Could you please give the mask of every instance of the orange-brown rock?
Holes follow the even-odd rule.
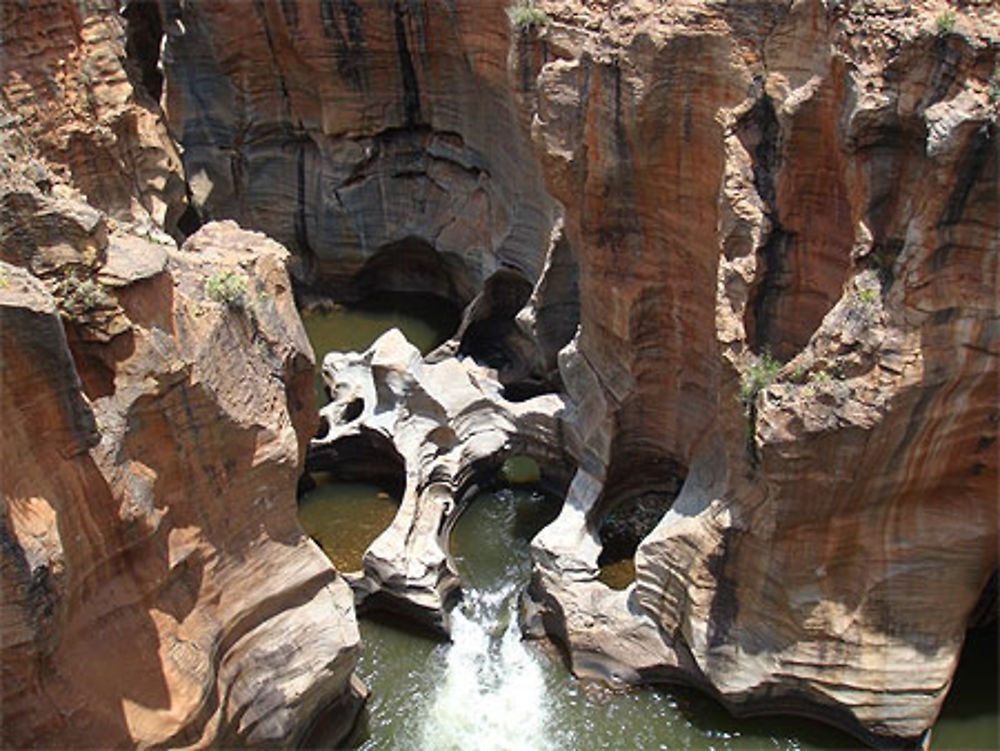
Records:
[[[293,744],[320,710],[336,704],[348,725],[360,690],[350,682],[358,644],[351,591],[296,523],[294,494],[307,440],[315,428],[311,350],[294,307],[282,246],[225,222],[207,225],[179,250],[169,242],[115,233],[95,243],[88,259],[66,245],[64,264],[44,282],[22,267],[0,262],[2,461],[2,736],[5,747],[282,745]],[[17,226],[19,238],[46,248],[48,224]],[[236,294],[220,295],[211,284],[229,276]],[[48,200],[22,185],[17,203]],[[49,205],[43,215],[53,219],[62,208]],[[58,213],[72,227],[78,218]]]
[[[266,0],[239,6],[216,0],[161,5],[166,114],[182,150],[192,199],[205,218],[235,218],[288,244],[296,278],[340,295],[421,288],[468,304],[464,335],[493,338],[514,318],[538,348],[536,368],[557,373],[567,395],[562,435],[578,466],[562,515],[537,537],[528,622],[566,642],[576,671],[626,681],[669,680],[699,684],[736,712],[798,711],[839,725],[874,743],[912,743],[934,725],[970,620],[981,618],[997,568],[998,458],[998,50],[1000,15],[994,3],[966,2],[942,23],[946,0],[763,0],[759,2],[538,0],[550,22],[514,29],[503,13],[508,2]],[[303,704],[253,693],[260,664],[301,665],[250,644],[227,594],[258,595],[289,565],[318,554],[292,530],[290,423],[306,433],[286,384],[296,367],[257,326],[268,305],[255,286],[233,311],[204,299],[207,256],[165,250],[162,268],[152,241],[127,236],[99,213],[62,206],[76,196],[23,175],[43,192],[20,186],[3,197],[4,259],[47,278],[66,317],[78,386],[61,343],[51,352],[56,314],[36,283],[15,270],[18,315],[39,321],[32,357],[61,362],[54,382],[18,359],[17,403],[32,405],[28,384],[71,396],[36,405],[57,437],[22,430],[4,446],[54,457],[16,487],[27,498],[5,522],[19,552],[9,565],[10,674],[23,708],[37,697],[39,654],[59,677],[45,695],[92,732],[167,744],[288,740]],[[63,145],[81,111],[71,86],[54,103],[36,72],[59,66],[58,39],[121,39],[119,21],[104,9],[53,33],[5,4],[14,65],[3,81],[7,115],[36,112],[24,122],[49,164],[66,164],[91,201],[117,212],[86,174],[118,174]],[[161,670],[163,694],[121,697],[105,686],[79,697],[89,652],[71,637],[96,639],[99,603],[124,597],[114,623],[147,625],[140,663]],[[597,580],[601,519],[619,503],[668,495],[681,492],[636,553],[636,586],[614,592]],[[156,18],[133,2],[132,41],[143,83],[156,89]],[[282,476],[284,517],[256,501],[255,477]],[[55,738],[69,726],[15,713],[16,727]],[[88,551],[62,532],[65,512],[86,521]],[[163,585],[182,559],[203,585]],[[333,673],[306,680],[344,691],[347,657]],[[128,100],[124,80],[108,59],[104,74]],[[248,540],[263,524],[267,564]],[[135,196],[156,195],[157,179],[142,177]],[[325,568],[291,581],[336,582]],[[252,723],[279,704],[295,715]],[[224,458],[248,449],[254,461],[227,466]],[[193,433],[213,449],[190,456]],[[214,228],[190,247],[220,244]],[[163,496],[186,510],[158,514]],[[288,614],[262,620],[280,632]],[[69,3],[46,6],[78,19]],[[89,413],[102,425],[96,446]]]
[[[563,352],[563,377],[571,396],[590,407],[576,426],[581,469],[567,499],[589,522],[563,517],[537,537],[536,620],[568,642],[576,670],[632,681],[650,678],[701,682],[736,712],[799,711],[842,725],[868,740],[915,739],[932,725],[946,693],[970,616],[997,567],[997,381],[998,104],[990,95],[1000,20],[992,6],[958,12],[953,33],[937,28],[944,2],[839,4],[806,2],[724,6],[700,2],[603,7],[598,3],[544,3],[554,20],[540,35],[558,58],[540,66],[524,101],[533,108],[533,132],[552,192],[566,205],[566,233],[580,268],[581,330],[573,348]],[[600,546],[592,531],[608,506],[643,493],[667,492],[661,471],[689,467],[679,498],[637,551],[637,586],[622,594],[593,581]]]
[[[184,177],[178,150],[167,131],[159,105],[142,86],[133,86],[140,74],[126,58],[125,21],[115,0],[32,0],[28,2],[4,2],[0,8],[0,33],[3,39],[0,93],[2,128],[22,134],[64,183],[74,184],[92,205],[119,219],[152,224],[173,233],[186,205]],[[36,175],[46,185],[50,182],[41,172]]]

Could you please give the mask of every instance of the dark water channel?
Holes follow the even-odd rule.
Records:
[[[747,751],[761,749],[854,749],[859,742],[833,729],[805,720],[778,718],[736,720],[712,700],[696,692],[672,688],[613,692],[575,680],[551,645],[521,641],[517,620],[517,600],[530,575],[529,539],[558,513],[560,501],[524,485],[514,485],[478,495],[455,525],[450,547],[464,584],[464,597],[453,613],[453,641],[445,644],[411,631],[399,622],[366,618],[359,623],[364,645],[357,671],[373,693],[349,748],[372,750],[572,751],[677,749]],[[317,487],[299,500],[302,526],[320,542],[340,570],[357,570],[365,547],[391,522],[397,502],[377,487],[319,476]],[[933,749],[997,749],[997,632],[995,626],[971,636],[956,681],[934,733]],[[396,325],[426,353],[449,336],[441,317],[407,315],[401,305],[387,311],[338,309],[330,313],[304,316],[318,358],[331,349],[364,349],[383,331]],[[608,584],[624,587],[631,578],[630,562],[622,562],[619,570],[601,574]],[[531,469],[508,466],[506,480],[530,479]]]

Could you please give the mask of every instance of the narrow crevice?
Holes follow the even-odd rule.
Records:
[[[772,229],[767,241],[757,254],[762,268],[758,273],[757,280],[750,289],[746,321],[747,338],[752,351],[758,354],[769,352],[784,362],[794,354],[793,348],[788,348],[777,342],[773,325],[778,318],[778,306],[781,299],[789,290],[789,278],[788,257],[796,238],[782,228],[775,216],[772,220]]]
[[[758,353],[771,348],[773,335],[771,323],[775,319],[778,301],[787,290],[788,272],[786,258],[795,238],[783,228],[778,215],[776,178],[781,166],[781,131],[773,103],[767,95],[760,98],[740,123],[741,139],[751,152],[754,164],[753,182],[770,225],[770,232],[764,244],[758,251],[759,268],[755,282],[750,289],[745,320],[748,341],[752,350]]]
[[[157,104],[160,100],[163,88],[163,74],[159,67],[161,43],[164,31],[158,3],[154,0],[128,0],[121,9],[121,14],[126,20],[126,71],[134,90],[146,92]]]
[[[302,274],[306,279],[310,278],[316,265],[316,255],[309,241],[307,217],[306,190],[306,147],[309,142],[306,137],[302,135],[297,144],[296,181],[296,203],[293,224],[293,228],[297,251],[302,264]]]
[[[324,35],[333,40],[335,47],[336,62],[338,74],[356,90],[363,91],[368,88],[368,78],[365,64],[367,52],[364,30],[364,9],[354,0],[320,0],[319,11]]]
[[[971,148],[967,149],[958,167],[956,183],[949,197],[944,211],[939,222],[940,227],[954,225],[960,222],[970,195],[973,189],[982,176],[990,159],[996,152],[996,126],[992,123],[984,123],[975,134]]]
[[[421,103],[418,79],[408,44],[404,14],[405,10],[403,4],[397,1],[394,6],[394,27],[396,44],[402,81],[403,105],[405,122],[408,127],[416,126],[422,123]]]

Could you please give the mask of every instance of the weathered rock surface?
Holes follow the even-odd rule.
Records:
[[[158,104],[142,86],[133,85],[139,73],[126,62],[126,31],[117,0],[34,0],[30,3],[6,2],[0,6],[0,27],[3,37],[2,76],[0,80],[0,121],[4,130],[21,134],[56,173],[60,182],[73,185],[85,195],[89,203],[118,219],[148,224],[173,234],[187,204],[183,171],[178,151],[168,132]],[[51,180],[33,169],[29,179],[36,175],[44,191],[53,186]]]
[[[28,188],[5,194],[6,205],[33,203],[51,221],[19,225],[15,236],[40,250],[21,267],[0,261],[2,468],[2,736],[5,747],[283,745],[294,743],[320,709],[339,701],[348,723],[359,698],[350,681],[359,643],[350,590],[296,522],[294,491],[307,441],[315,428],[311,350],[295,311],[282,246],[230,223],[207,225],[179,250],[171,243],[94,231],[107,224],[102,215],[81,205],[65,214]],[[206,295],[206,280],[227,272],[243,280],[244,296],[228,305]],[[74,233],[66,233],[61,262],[46,250],[52,226],[79,227],[84,249],[73,245]],[[47,282],[28,272],[47,267]]]
[[[323,360],[323,378],[333,399],[319,411],[325,424],[310,446],[310,469],[333,469],[353,477],[381,478],[387,467],[396,467],[405,477],[399,510],[391,526],[370,545],[363,558],[364,571],[349,577],[360,605],[394,609],[406,613],[435,630],[448,632],[448,609],[460,582],[448,552],[447,536],[465,501],[496,474],[508,455],[531,455],[545,467],[544,479],[557,484],[567,472],[559,434],[563,398],[556,394],[544,394],[522,402],[504,400],[496,372],[476,364],[472,359],[446,358],[434,363],[423,361],[419,351],[395,328],[380,337],[365,353],[329,353]]]
[[[166,74],[165,107],[182,148],[196,206],[207,216],[237,218],[243,225],[262,229],[300,254],[300,277],[339,286],[376,256],[391,268],[394,254],[419,264],[412,247],[431,247],[441,255],[429,257],[428,268],[408,270],[401,279],[381,271],[370,281],[384,286],[433,285],[467,303],[490,275],[506,266],[534,281],[540,274],[555,205],[546,197],[526,133],[517,126],[517,113],[506,78],[508,26],[502,3],[458,2],[260,2],[235,15],[227,0],[184,5],[166,4],[164,66]]]
[[[567,431],[580,465],[563,516],[536,538],[535,621],[568,643],[577,672],[699,682],[737,712],[798,711],[837,723],[870,740],[915,739],[931,726],[949,685],[970,614],[997,564],[997,338],[998,150],[996,101],[989,98],[1000,26],[994,6],[958,12],[954,34],[935,28],[944,3],[873,3],[848,9],[832,3],[682,4],[599,8],[599,3],[545,3],[554,21],[540,35],[556,59],[540,65],[524,95],[551,191],[566,205],[565,231],[580,268],[581,336],[562,357],[562,377],[572,401],[589,406]],[[600,546],[593,531],[607,505],[668,483],[658,472],[678,464],[689,469],[681,495],[637,553],[637,586],[626,596],[594,583]],[[749,388],[745,416],[737,391],[767,369],[761,357],[767,351],[787,362],[774,385]]]
[[[577,321],[574,260],[558,230],[561,208],[549,198],[507,79],[509,27],[503,2],[310,2],[267,0],[235,15],[228,0],[191,4],[162,3],[164,103],[172,131],[179,140],[195,206],[205,218],[231,218],[267,233],[294,251],[293,275],[315,293],[345,301],[384,291],[430,292],[469,309],[470,335],[454,344],[471,349],[488,336],[496,344],[492,359],[504,382],[553,383],[557,351],[572,337]],[[522,325],[534,335],[523,336],[512,317],[530,300]]]
[[[503,13],[508,0],[374,3],[267,0],[240,7],[217,1],[161,4],[167,118],[182,147],[193,201],[205,218],[231,217],[276,236],[294,251],[294,274],[323,292],[360,296],[377,289],[431,291],[468,305],[460,335],[426,364],[396,338],[331,365],[338,396],[320,446],[381,448],[405,469],[405,497],[395,524],[370,550],[357,590],[406,603],[438,626],[454,578],[442,540],[471,478],[534,430],[539,453],[571,455],[578,468],[559,518],[537,537],[527,624],[562,638],[577,672],[622,680],[676,680],[699,684],[736,712],[796,711],[839,724],[871,742],[911,743],[934,723],[970,621],[982,617],[981,593],[997,570],[998,456],[998,49],[1000,14],[995,3],[969,1],[943,26],[944,0],[763,0],[756,3],[545,0],[549,24],[512,30]],[[187,623],[185,605],[156,608],[148,560],[133,558],[142,538],[187,547],[158,536],[173,517],[155,515],[142,479],[156,471],[174,498],[182,480],[161,447],[141,446],[159,465],[132,466],[128,444],[184,424],[188,403],[164,403],[163,426],[130,399],[165,400],[192,377],[219,378],[224,355],[255,374],[194,404],[241,426],[262,424],[251,455],[294,472],[275,418],[247,412],[260,363],[218,332],[271,348],[247,308],[222,315],[173,251],[159,255],[90,210],[59,205],[75,196],[24,173],[43,193],[20,187],[2,200],[4,259],[55,280],[60,268],[74,269],[76,282],[49,283],[72,326],[68,340],[86,399],[61,368],[59,411],[35,422],[59,426],[60,441],[26,433],[10,446],[74,446],[24,488],[72,482],[76,499],[95,477],[108,487],[69,507],[135,521],[122,544],[102,534],[94,569],[54,562],[74,545],[51,532],[53,511],[17,515],[24,563],[11,563],[21,585],[3,618],[19,636],[12,675],[36,676],[36,653],[67,667],[86,664],[52,649],[65,623],[96,624],[83,608],[125,590],[156,623]],[[7,2],[2,17],[14,62],[3,82],[5,113],[37,112],[22,123],[49,165],[66,164],[91,201],[123,218],[105,150],[82,106],[71,84],[55,87],[32,71],[58,70],[64,38],[71,71],[86,70],[87,35],[120,45],[120,24],[107,5],[51,3],[58,34]],[[234,731],[220,705],[179,703],[121,697],[99,685],[77,712],[109,727],[152,727],[150,705],[178,729],[164,743],[279,738],[281,722]],[[597,581],[601,518],[621,501],[671,493],[683,475],[682,492],[636,554],[637,585],[616,593]],[[448,357],[500,339],[525,362],[498,369],[505,385],[535,375],[564,384],[567,395],[510,405],[481,367]],[[155,219],[171,216],[169,147],[154,146],[134,196]],[[127,122],[101,96],[130,97],[114,53],[98,66],[107,87],[90,87],[100,123]],[[130,36],[144,84],[155,81],[157,25],[143,3],[131,4],[150,40]],[[53,331],[54,313],[29,279],[18,298]],[[147,643],[184,666],[187,632],[167,630],[177,641]],[[232,470],[198,455],[213,471],[193,474],[199,493]],[[272,403],[307,435],[286,393],[273,391]],[[207,683],[210,697],[240,666],[221,663]],[[209,571],[238,590],[230,556]],[[211,549],[245,550],[212,526]],[[225,453],[241,446],[231,431],[210,433]],[[138,583],[92,587],[76,581],[108,583],[137,570]],[[91,412],[102,422],[102,443],[92,447]],[[193,345],[195,333],[215,341],[212,354]],[[83,679],[59,678],[66,698]],[[199,368],[170,370],[181,354]],[[38,733],[60,726],[38,715]]]

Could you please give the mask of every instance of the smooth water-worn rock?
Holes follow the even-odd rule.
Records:
[[[90,266],[77,257],[42,280],[20,267],[0,262],[0,335],[2,339],[2,483],[3,512],[2,735],[10,747],[82,745],[266,745],[293,743],[320,709],[341,700],[345,719],[360,696],[349,681],[359,646],[351,592],[296,522],[294,492],[308,439],[315,427],[311,351],[294,308],[282,246],[226,223],[207,225],[179,250],[170,244],[113,234]],[[212,298],[207,281],[229,273],[243,282],[243,297],[228,304]]]
[[[234,219],[279,240],[293,251],[293,275],[313,292],[349,302],[386,291],[432,293],[470,310],[461,341],[472,351],[486,339],[502,345],[501,378],[505,381],[555,379],[556,352],[572,337],[577,321],[574,260],[558,230],[561,208],[548,196],[508,80],[509,24],[502,2],[258,2],[237,15],[228,0],[189,4],[163,3],[164,108],[181,147],[194,205],[205,217]],[[512,319],[531,298],[519,327]]]
[[[581,334],[564,356],[562,374],[571,400],[589,406],[567,431],[581,464],[562,517],[534,541],[540,567],[532,590],[547,628],[567,641],[577,670],[635,677],[677,672],[709,688],[735,711],[803,711],[845,726],[866,738],[916,738],[932,725],[949,685],[969,616],[997,564],[997,325],[998,149],[995,100],[988,96],[1000,27],[995,6],[957,12],[953,33],[938,28],[945,3],[879,3],[867,9],[818,2],[640,5],[601,11],[595,3],[545,2],[554,22],[519,43],[558,53],[536,67],[524,95],[549,187],[566,206],[565,231],[580,268]],[[636,555],[637,587],[623,596],[592,584],[598,550],[590,530],[608,503],[667,485],[660,468],[676,464],[689,469],[679,498]]]
[[[4,731],[64,742],[68,725],[125,739],[279,742],[327,685],[346,691],[346,663],[303,682],[302,703],[261,689],[262,664],[271,661],[292,672],[327,662],[260,650],[228,589],[160,588],[172,561],[191,561],[192,579],[264,598],[290,565],[293,581],[338,582],[287,518],[257,500],[282,497],[295,477],[288,423],[301,440],[309,369],[272,351],[300,333],[269,329],[271,299],[292,317],[286,279],[227,306],[204,297],[206,278],[224,269],[246,273],[258,252],[203,262],[157,247],[161,227],[176,234],[185,200],[166,121],[182,147],[187,188],[201,219],[231,218],[269,233],[292,249],[294,276],[315,294],[430,291],[466,307],[457,335],[427,361],[393,337],[333,364],[342,391],[329,411],[320,456],[362,473],[403,474],[406,491],[394,526],[371,549],[358,591],[375,603],[408,603],[421,619],[445,627],[444,606],[455,581],[441,537],[471,480],[524,440],[553,465],[576,464],[562,514],[535,539],[526,625],[561,638],[578,673],[627,682],[653,679],[699,684],[735,712],[801,711],[849,729],[869,742],[914,743],[932,726],[950,681],[969,620],[982,621],[997,568],[998,10],[994,2],[537,0],[548,23],[512,25],[507,2],[128,2],[127,27],[104,0],[4,5],[3,140],[33,157],[2,165],[13,187],[0,197],[4,260],[46,279],[63,315],[72,320],[64,346],[40,289],[20,271],[6,272],[39,327],[15,403],[52,411],[23,424],[57,425],[64,441],[22,428],[5,439],[3,460],[16,469],[18,514],[4,516],[13,551],[5,563]],[[615,592],[597,580],[601,522],[619,504],[643,497],[671,506],[636,554],[636,586]],[[154,624],[132,639],[143,676],[171,663],[156,686],[124,700],[114,692],[130,681],[88,685],[98,624]],[[60,513],[106,513],[126,543],[100,531],[64,538]],[[57,715],[9,708],[35,706],[38,654],[55,666]],[[351,653],[348,612],[336,620],[346,637],[316,642]],[[265,563],[246,539],[256,532],[270,545]],[[11,455],[52,457],[23,471]],[[291,612],[261,621],[294,632]],[[173,531],[148,559],[142,541]],[[239,645],[263,657],[225,662]],[[64,396],[32,400],[26,383]],[[565,395],[511,399],[562,385]],[[222,479],[237,477],[221,515]],[[118,596],[142,606],[101,610]]]
[[[558,435],[563,398],[549,393],[519,403],[505,400],[495,372],[468,359],[446,358],[434,363],[423,361],[419,351],[396,329],[391,329],[364,352],[332,352],[323,359],[323,376],[332,401],[320,410],[323,426],[310,447],[308,466],[314,470],[332,469],[340,475],[393,482],[392,472],[398,472],[402,481],[401,505],[392,523],[370,546],[363,557],[363,573],[350,577],[360,603],[403,612],[435,630],[448,631],[448,609],[459,584],[447,547],[447,535],[468,496],[494,477],[508,455],[532,455],[544,463],[548,479],[554,482],[567,473]]]
[[[171,237],[197,228],[196,218],[186,221],[183,167],[157,101],[155,59],[137,60],[137,47],[149,51],[157,7],[145,2],[55,1],[0,5],[3,51],[0,106],[0,390],[0,500],[2,615],[0,626],[0,741],[6,747],[69,747],[291,745],[321,710],[333,709],[342,735],[349,731],[365,689],[350,678],[359,646],[351,592],[296,523],[294,490],[317,419],[312,394],[313,355],[295,309],[284,247],[230,223],[209,225],[179,249]]]
[[[302,276],[332,283],[349,278],[374,257],[390,263],[369,282],[382,286],[420,286],[468,301],[490,275],[506,264],[533,279],[540,273],[554,205],[546,198],[526,134],[517,127],[517,114],[506,79],[508,25],[502,3],[390,3],[260,2],[237,15],[222,1],[167,8],[163,60],[166,75],[165,108],[181,145],[195,203],[208,216],[230,216],[261,229],[299,252]],[[415,268],[391,274],[393,255],[406,256]]]

